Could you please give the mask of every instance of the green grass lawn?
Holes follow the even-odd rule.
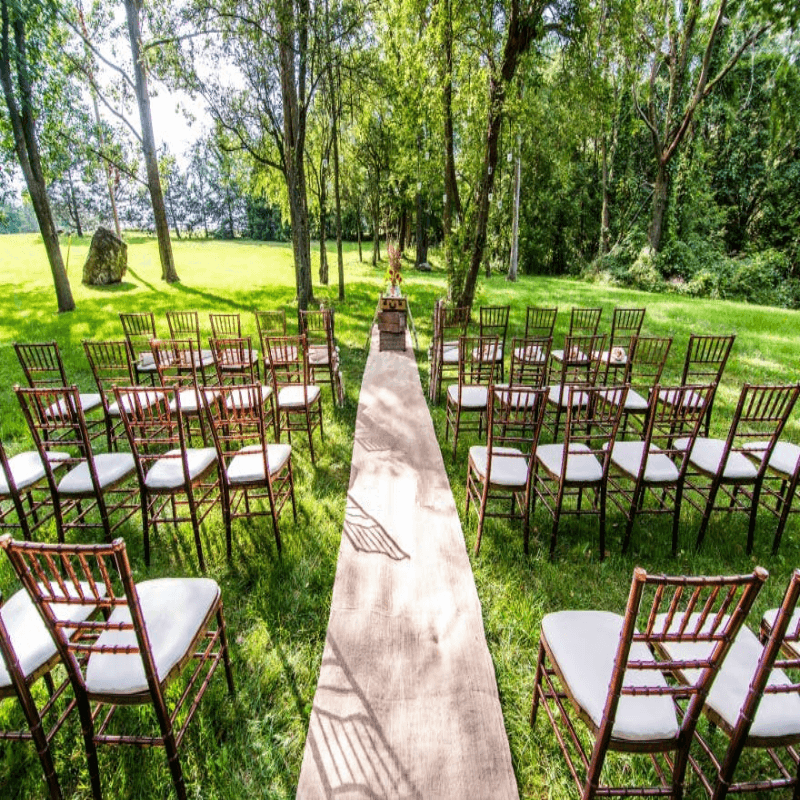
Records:
[[[365,341],[386,266],[374,269],[349,245],[345,253],[346,301],[338,301],[334,249],[329,245],[333,286],[315,286],[316,298],[334,305],[347,395],[345,408],[334,409],[325,395],[325,441],[313,466],[301,440],[293,450],[299,507],[296,525],[287,513],[282,519],[283,556],[277,557],[269,524],[234,524],[234,559],[226,562],[221,518],[212,515],[203,528],[209,574],[221,583],[238,693],[230,700],[221,675],[206,697],[180,751],[190,796],[206,798],[294,798],[325,635],[342,525],[360,381],[366,360]],[[523,557],[521,530],[494,520],[487,523],[480,555],[471,556],[521,796],[567,798],[575,793],[554,739],[541,720],[533,732],[527,724],[539,627],[543,614],[566,607],[622,610],[635,564],[657,572],[705,574],[750,571],[757,562],[771,571],[770,582],[757,602],[757,614],[777,602],[797,561],[798,523],[790,521],[779,556],[770,556],[772,520],[762,515],[753,557],[745,555],[745,521],[715,519],[699,555],[692,547],[699,520],[685,509],[680,552],[672,557],[668,522],[647,520],[636,527],[630,554],[619,555],[620,518],[609,512],[609,558],[598,561],[596,522],[567,520],[562,526],[556,559],[548,561],[549,518],[537,511],[531,556]],[[205,337],[210,334],[208,312],[240,311],[247,334],[257,333],[251,310],[285,308],[291,323],[296,319],[291,247],[269,243],[173,241],[180,284],[162,284],[155,240],[129,236],[129,270],[121,286],[92,290],[79,283],[89,239],[63,242],[77,311],[58,316],[48,267],[38,236],[5,236],[0,239],[0,379],[0,436],[11,452],[31,446],[12,387],[23,379],[11,342],[58,340],[69,377],[87,391],[93,385],[80,340],[123,338],[118,312],[153,310],[160,333],[167,334],[165,310],[199,310]],[[481,282],[475,305],[511,303],[511,333],[523,333],[526,305],[559,305],[556,339],[564,337],[572,305],[603,305],[603,330],[608,330],[613,306],[647,306],[644,333],[675,337],[664,380],[678,378],[690,332],[738,334],[715,405],[713,432],[724,433],[742,383],[797,381],[799,313],[785,310],[650,294],[564,280],[524,277],[515,285],[498,276]],[[99,762],[108,798],[171,798],[171,783],[163,752],[103,748]],[[152,542],[152,566],[144,568],[140,520],[136,517],[123,529],[137,578],[198,574],[190,529],[161,528]],[[418,364],[427,387],[432,304],[446,292],[444,273],[418,274],[407,265],[403,289],[409,295],[419,337]],[[0,750],[0,796],[39,799],[44,791],[39,764],[31,746],[6,744]],[[57,768],[66,797],[91,797],[76,716],[57,736],[54,747]],[[458,507],[463,516],[467,441],[463,440],[454,463],[447,447],[445,460]],[[16,588],[6,562],[0,562],[0,586],[6,594]],[[475,541],[476,515],[462,521],[470,554]],[[0,725],[19,717],[11,703],[0,707]],[[431,411],[443,445],[444,413],[441,405]],[[800,442],[797,413],[786,435]],[[687,796],[704,796],[694,784]]]

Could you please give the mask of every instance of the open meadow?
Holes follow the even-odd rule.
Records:
[[[212,514],[202,528],[209,575],[221,583],[237,693],[229,699],[221,673],[217,675],[180,750],[189,796],[207,799],[294,798],[322,653],[345,507],[359,388],[367,354],[365,344],[387,263],[374,270],[349,244],[345,253],[346,300],[338,301],[335,246],[328,244],[332,284],[321,288],[314,275],[315,298],[334,307],[346,392],[345,406],[337,409],[324,389],[325,437],[313,466],[301,436],[292,448],[298,506],[297,524],[287,512],[280,518],[284,553],[278,558],[269,522],[234,523],[232,561],[227,562],[221,515]],[[463,517],[468,437],[461,438],[455,463],[444,440],[444,404],[431,409],[470,552],[521,798],[569,798],[575,790],[553,736],[541,719],[533,732],[528,724],[540,622],[544,613],[565,608],[600,608],[622,613],[636,564],[651,571],[681,574],[741,573],[763,564],[772,577],[757,601],[755,619],[780,600],[792,569],[799,564],[800,521],[791,517],[779,554],[771,556],[773,518],[761,514],[752,557],[745,554],[746,519],[714,517],[701,552],[693,550],[699,518],[688,505],[684,507],[679,553],[671,554],[669,521],[647,517],[635,527],[630,552],[620,555],[621,515],[610,505],[606,560],[598,560],[596,520],[564,520],[554,561],[548,559],[550,519],[540,508],[534,515],[531,554],[524,557],[520,527],[493,519],[486,524],[480,554],[473,557],[477,515]],[[162,284],[155,239],[128,235],[128,273],[120,285],[94,290],[80,284],[89,239],[61,243],[78,310],[59,317],[46,258],[38,236],[18,235],[0,237],[0,426],[0,437],[12,454],[31,445],[12,386],[24,380],[11,343],[57,340],[68,376],[87,392],[94,384],[80,341],[123,338],[119,312],[153,311],[160,334],[167,335],[166,310],[198,310],[204,337],[210,336],[208,312],[240,312],[246,335],[257,336],[252,310],[286,308],[291,331],[297,326],[291,245],[239,241],[172,241],[180,284]],[[572,305],[604,306],[601,330],[608,331],[614,306],[647,306],[643,334],[675,337],[663,381],[678,381],[690,333],[735,333],[737,338],[714,405],[712,434],[724,435],[743,383],[795,382],[800,376],[800,311],[621,290],[611,286],[524,276],[514,285],[497,275],[480,281],[475,305],[512,304],[509,338],[523,333],[526,305],[559,306],[555,338],[562,341]],[[98,754],[107,798],[172,798],[168,765],[162,751],[105,747]],[[123,532],[137,579],[199,573],[190,527],[161,527],[151,541],[152,565],[144,566],[140,516],[128,521]],[[434,301],[446,293],[446,278],[434,259],[433,273],[418,273],[406,262],[403,289],[408,296],[419,337],[417,358],[424,389],[428,384],[428,358]],[[0,797],[37,799],[45,795],[39,762],[31,746],[6,743],[0,748]],[[71,718],[54,741],[56,768],[66,797],[91,798],[77,716]],[[0,588],[6,596],[17,588],[7,562],[1,561]],[[796,409],[784,436],[800,443],[800,409]],[[0,725],[19,714],[11,702],[0,707]],[[705,796],[691,778],[687,797]],[[614,768],[629,771],[628,759],[619,759]],[[54,529],[37,534],[55,539]]]

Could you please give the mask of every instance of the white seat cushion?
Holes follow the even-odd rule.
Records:
[[[683,407],[696,408],[702,404],[702,397],[693,391],[688,391],[683,394]],[[678,396],[678,391],[674,390],[661,390],[659,393],[659,401],[667,405],[674,405]]]
[[[487,407],[488,403],[488,389],[484,386],[466,386],[462,387],[459,404],[459,388],[456,384],[448,386],[447,390],[449,401],[466,409],[483,409]]]
[[[543,363],[545,359],[543,349],[537,345],[528,345],[530,346],[514,349],[514,357],[518,360],[524,363]]]
[[[569,399],[573,408],[586,406],[588,399],[587,393],[573,387],[557,384],[550,387],[548,393],[548,401],[554,405],[558,405],[565,408]]]
[[[782,477],[790,479],[800,465],[800,446],[793,443],[778,441],[771,454],[768,466]],[[760,462],[761,458],[758,454],[767,448],[767,442],[747,442],[741,447],[749,453],[753,453],[751,457]]]
[[[774,608],[767,611],[763,614],[763,622],[771,629],[773,626],[779,610],[778,608]],[[800,608],[797,608],[792,615],[787,630],[787,635],[793,633],[797,628],[798,624],[800,624]]]
[[[16,592],[0,609],[0,615],[6,628],[23,676],[30,677],[56,653],[56,647],[45,624],[26,590],[22,589]],[[85,621],[93,612],[95,607],[89,604],[71,605],[53,604],[54,612],[58,619],[64,621]],[[12,683],[4,661],[0,657],[0,689],[9,687]],[[82,583],[88,596],[90,592],[88,584]],[[54,586],[54,593],[63,596],[59,589]],[[77,596],[70,585],[69,594]]]
[[[494,447],[492,453],[491,472],[490,481],[491,485],[500,486],[508,488],[523,488],[527,485],[528,471],[528,460],[521,451],[515,448],[499,447]],[[482,480],[486,479],[488,460],[488,451],[486,446],[471,446],[469,452],[470,460]]]
[[[241,449],[231,460],[227,468],[227,476],[230,484],[265,481],[264,464],[261,445],[255,444]],[[267,459],[271,476],[277,474],[288,463],[291,453],[291,446],[286,444],[267,444]]]
[[[180,403],[181,411],[185,413],[196,413],[199,411],[198,402],[198,398],[202,402],[203,395],[206,402],[210,404],[214,402],[219,395],[219,392],[213,389],[206,388],[200,389],[199,393],[192,389],[183,390],[179,392],[178,399]],[[169,403],[170,410],[175,411],[177,408],[175,397]]]
[[[102,400],[99,393],[79,393],[79,404],[84,413],[86,413],[102,405]],[[59,400],[49,406],[45,413],[48,417],[57,416],[62,416],[66,410],[66,404],[64,400]]]
[[[566,471],[566,482],[571,483],[599,483],[603,477],[602,465],[586,444],[573,444],[567,458]],[[536,458],[552,476],[560,476],[563,464],[564,450],[564,444],[539,445],[536,451]]]
[[[160,402],[162,395],[155,392],[146,391],[144,392],[128,393],[122,396],[122,406],[125,411],[129,412],[135,407],[133,398],[136,397],[140,405],[146,408],[150,408]],[[120,416],[120,408],[116,401],[109,405],[108,413],[112,416]]]
[[[164,456],[177,456],[158,459],[149,470],[145,478],[145,486],[150,489],[172,489],[180,487],[184,482],[183,461],[180,457],[181,449],[174,449],[167,452]],[[189,478],[193,479],[202,474],[217,460],[217,454],[215,448],[188,448],[185,453],[188,464]]]
[[[278,396],[278,405],[280,409],[293,408],[304,408],[306,404],[310,405],[316,401],[320,395],[320,388],[315,385],[308,385],[305,388],[300,384],[281,387],[279,391]]]
[[[38,451],[27,451],[15,455],[8,459],[8,464],[11,475],[18,491],[22,492],[34,485],[45,476],[45,470]],[[53,467],[57,468],[60,462],[71,457],[68,453],[53,451],[48,451],[48,459]],[[0,470],[0,495],[4,496],[9,494],[9,487],[5,476]]]
[[[227,394],[226,407],[240,409],[244,407],[248,407],[252,393],[241,389],[234,389]],[[272,389],[267,386],[259,386],[257,397],[260,396],[261,403],[263,404],[268,400],[272,393]]]
[[[132,453],[118,453],[104,453],[93,456],[95,468],[101,490],[135,474],[135,463]],[[71,495],[88,494],[94,492],[88,462],[84,460],[68,472],[58,484],[58,489],[62,494]]]
[[[716,475],[720,469],[725,449],[725,441],[718,439],[697,437],[689,455],[690,463],[702,472],[709,475]],[[737,451],[731,451],[722,474],[726,480],[754,480],[757,474],[757,470],[752,461]],[[689,447],[690,439],[685,436],[676,440],[675,447],[681,450],[685,450]]]
[[[167,677],[171,669],[187,655],[204,622],[220,595],[220,590],[215,581],[207,578],[164,578],[140,582],[136,587],[159,681]],[[140,653],[91,653],[86,670],[86,686],[89,693],[103,693],[125,695],[145,692],[148,688]],[[138,647],[135,630],[106,630],[97,638],[97,646]],[[128,607],[117,607],[111,614],[109,622],[130,623],[131,615]]]
[[[443,349],[442,359],[445,364],[457,365],[459,361],[459,357],[458,344],[448,346],[446,343]]]
[[[472,358],[476,361],[481,361],[490,360],[489,357],[493,351],[495,354],[495,362],[498,363],[502,361],[504,357],[502,344],[498,344],[496,348],[490,345],[485,346],[482,354],[478,348],[474,348],[472,352]]]
[[[764,647],[749,628],[742,626],[718,672],[706,701],[707,705],[731,727],[735,726]],[[800,694],[794,692],[786,694],[763,694],[750,731],[750,737],[800,737]],[[681,659],[704,658],[710,651],[710,643],[674,642],[664,642],[663,647],[670,657]],[[768,685],[791,685],[791,679],[781,669],[773,669]],[[686,681],[697,681],[697,670],[684,670]]]
[[[634,390],[629,387],[624,403],[623,408],[626,413],[645,413],[648,408],[648,401]],[[619,398],[622,390],[616,387],[615,389],[603,390],[599,394],[614,406],[619,406]]]
[[[535,405],[537,399],[537,395],[531,392],[523,392],[518,390],[523,389],[532,387],[515,386],[510,392],[510,384],[495,384],[495,398],[500,401],[509,405],[514,409],[531,408]]]
[[[546,615],[542,622],[542,633],[571,695],[596,726],[601,724],[624,617],[609,612],[597,611],[562,611]],[[636,696],[622,695],[619,701],[612,734],[614,738],[629,741],[662,741],[677,737],[679,726],[672,700],[667,696]],[[627,670],[623,682],[625,686],[667,686],[663,676],[655,670]],[[633,643],[629,655],[631,661],[654,661],[646,644]]]
[[[644,468],[644,482],[658,484],[673,484],[678,480],[679,471],[670,457],[651,444]],[[633,478],[638,476],[644,449],[644,441],[616,441],[613,446],[611,453],[611,460],[614,465],[623,472]]]
[[[308,345],[308,356],[309,364],[316,366],[324,366],[330,364],[329,354],[327,345]]]

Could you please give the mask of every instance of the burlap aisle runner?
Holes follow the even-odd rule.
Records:
[[[458,515],[420,383],[413,351],[379,353],[375,330],[360,394],[348,500],[320,676],[312,709],[297,794],[297,798],[471,798],[518,798],[493,667],[485,640],[480,607]]]

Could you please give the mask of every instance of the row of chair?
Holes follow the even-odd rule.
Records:
[[[768,577],[760,566],[752,574],[730,577],[657,576],[636,568],[624,615],[595,610],[565,610],[547,614],[542,622],[530,720],[533,727],[541,707],[564,755],[580,796],[683,796],[687,767],[691,767],[708,793],[717,800],[732,792],[761,792],[776,790],[797,798],[800,727],[800,612],[796,607],[800,591],[800,570],[794,570],[780,607],[765,613],[761,621],[761,639],[745,625],[755,599]],[[611,784],[606,762],[608,751],[650,754],[655,770],[656,784],[643,786],[628,778],[628,785]],[[741,757],[745,748],[765,750],[764,758],[746,763]],[[705,713],[712,733],[704,736],[699,721]],[[719,748],[715,728],[727,737],[727,747]]]
[[[93,797],[98,800],[103,796],[97,745],[127,745],[164,748],[178,800],[187,798],[179,752],[182,740],[217,667],[223,663],[229,693],[235,693],[219,584],[208,578],[164,578],[135,582],[123,539],[96,545],[32,543],[14,540],[5,534],[0,542],[23,586],[0,607],[0,699],[17,698],[28,726],[22,730],[0,730],[0,740],[33,742],[39,757],[51,800],[61,800],[63,795],[53,759],[54,738],[76,708],[79,716]],[[129,717],[116,713],[123,706],[152,706],[152,731],[138,718],[131,729]],[[41,679],[47,684],[46,700],[41,701],[42,693],[33,689]],[[169,687],[185,674],[179,693]],[[59,664],[67,673],[56,686],[59,675]]]

